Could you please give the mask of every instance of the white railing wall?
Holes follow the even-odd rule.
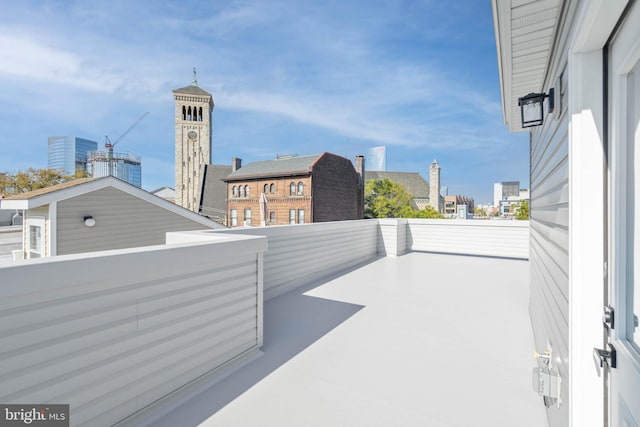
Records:
[[[529,221],[475,220],[411,219],[407,219],[407,241],[409,250],[471,255],[492,256],[525,259],[529,258]]]
[[[112,425],[219,367],[249,354],[262,344],[261,258],[267,239],[254,237],[219,236],[220,242],[185,245],[166,245],[32,260],[0,269],[0,403],[58,403],[71,405],[71,425],[107,426]]]
[[[378,252],[380,255],[393,256],[399,256],[404,254],[408,251],[407,234],[407,219],[379,219],[378,242]]]
[[[378,221],[374,220],[344,221],[307,224],[291,226],[257,227],[209,231],[204,233],[223,234],[235,234],[261,236],[266,236],[268,240],[268,249],[264,256],[264,298],[268,299],[319,279],[339,272],[377,257]]]

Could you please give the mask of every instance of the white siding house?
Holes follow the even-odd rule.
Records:
[[[634,171],[640,164],[633,150],[640,138],[640,3],[626,0],[492,0],[505,125],[512,131],[530,130],[531,219],[530,224],[530,311],[536,348],[541,355],[537,363],[561,379],[559,396],[545,398],[550,426],[640,425],[640,338],[637,320],[640,309],[640,288],[634,280],[634,270],[639,261],[633,249],[639,244],[634,231],[639,218],[636,203],[638,188]],[[523,129],[518,99],[530,93],[551,94],[553,88],[553,112],[550,97],[544,103],[544,119],[541,125]],[[602,324],[605,305],[615,311],[615,324]],[[595,368],[596,354],[604,359],[602,373]]]
[[[0,201],[0,209],[24,210],[23,249],[24,258],[31,258],[163,244],[167,232],[220,228],[225,227],[114,177],[105,177],[97,179],[82,179],[6,198]]]

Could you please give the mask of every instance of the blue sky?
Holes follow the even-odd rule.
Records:
[[[198,71],[198,84],[214,96],[212,164],[229,164],[232,156],[247,162],[270,159],[282,153],[315,154],[326,151],[352,158],[375,146],[387,145],[387,170],[419,172],[428,180],[428,167],[435,157],[442,167],[441,180],[450,193],[473,196],[478,204],[492,200],[494,182],[520,179],[521,187],[529,187],[528,133],[510,134],[503,122],[490,1],[343,1],[171,1],[135,2],[126,0],[96,1],[27,1],[3,2],[0,23],[0,172],[47,166],[47,138],[51,135],[74,135],[98,141],[100,149],[107,134],[114,140],[147,111],[149,115],[118,144],[117,149],[143,156],[143,189],[174,185],[174,123],[172,90],[190,84],[194,65]]]

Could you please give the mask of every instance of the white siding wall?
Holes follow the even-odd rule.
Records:
[[[206,229],[208,227],[114,188],[109,187],[59,202],[57,210],[57,255],[164,244],[166,232],[173,231]],[[82,223],[85,215],[92,215],[96,222],[96,226],[89,228]]]
[[[411,250],[420,251],[489,256],[493,256],[525,259],[529,257],[529,221],[483,221],[473,220],[409,219],[407,242]]]
[[[566,46],[569,28],[559,25],[566,30],[559,36],[547,81],[540,91],[547,93],[550,87],[555,87],[556,111],[551,115],[545,114],[544,125],[532,129],[530,152],[531,208],[530,229],[530,312],[536,350],[541,352],[551,345],[553,352],[553,365],[563,379],[561,392],[562,402],[560,408],[553,406],[547,410],[550,426],[569,426],[569,404],[570,400],[568,384],[569,332],[569,161],[567,94],[566,67],[567,63]],[[575,2],[571,2],[568,14],[574,13]],[[557,84],[562,75],[562,85]]]
[[[2,269],[0,292],[0,401],[4,403],[38,402],[71,404],[71,425],[107,426],[115,423],[190,382],[259,345],[262,319],[259,309],[261,252],[266,248],[265,239],[253,238],[240,241],[177,246],[161,246],[42,259]]]
[[[303,285],[308,284],[320,278],[334,274],[368,260],[375,258],[377,253],[378,220],[358,220],[308,224],[291,226],[256,227],[227,230],[217,230],[213,233],[267,236],[268,240],[268,249],[264,257],[264,277],[265,299],[271,298]]]

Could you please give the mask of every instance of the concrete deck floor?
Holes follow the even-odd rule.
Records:
[[[316,286],[294,291],[266,302],[264,355],[255,361],[179,407],[154,425],[161,426],[450,426],[547,426],[542,400],[531,389],[531,370],[534,366],[532,336],[528,312],[528,262],[493,258],[419,253],[414,252],[398,258],[386,257]]]

